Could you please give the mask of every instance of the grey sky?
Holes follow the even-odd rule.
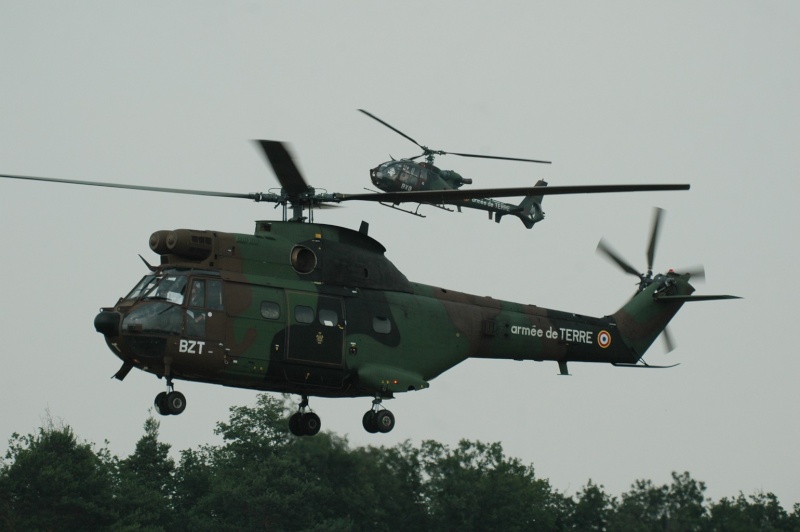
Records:
[[[499,2],[224,2],[6,2],[0,20],[0,173],[237,192],[265,191],[278,184],[249,139],[289,140],[308,182],[331,191],[359,192],[369,184],[368,169],[389,158],[417,155],[416,146],[355,111],[364,107],[431,148],[553,160],[550,166],[448,157],[436,160],[484,187],[530,184],[543,177],[553,185],[616,183],[692,183],[688,192],[545,198],[546,220],[529,232],[514,218],[495,225],[481,212],[448,213],[428,208],[423,220],[374,205],[352,205],[319,215],[317,221],[356,228],[363,218],[399,268],[413,281],[598,317],[615,311],[633,292],[635,282],[593,252],[603,236],[631,262],[642,267],[652,206],[668,210],[655,263],[658,270],[703,263],[708,276],[698,293],[735,293],[746,300],[688,305],[670,325],[678,349],[666,356],[655,346],[647,362],[682,364],[673,370],[643,371],[573,363],[570,377],[558,377],[555,363],[468,361],[432,382],[427,391],[401,395],[389,404],[398,422],[390,435],[367,435],[360,420],[370,401],[311,399],[326,428],[347,436],[355,446],[435,439],[452,444],[463,438],[498,442],[569,494],[591,479],[616,496],[641,477],[665,484],[671,471],[686,471],[708,484],[711,498],[772,490],[786,507],[800,501],[798,315],[793,283],[798,262],[796,203],[800,165],[799,4],[795,2]],[[109,379],[120,365],[91,325],[96,311],[126,293],[146,271],[137,255],[156,261],[146,243],[152,231],[182,227],[251,233],[254,220],[278,217],[271,206],[242,201],[1,180],[0,218],[2,222],[0,440],[37,429],[47,411],[73,426],[77,434],[123,455],[132,452],[153,398],[165,385],[151,375],[134,370],[123,383]],[[178,382],[189,402],[185,414],[162,421],[162,437],[177,450],[217,441],[211,430],[231,405],[253,403],[255,392]]]

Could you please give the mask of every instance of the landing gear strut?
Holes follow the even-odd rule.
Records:
[[[157,412],[162,416],[171,415],[179,415],[186,409],[186,400],[184,395],[180,392],[174,390],[174,388],[171,377],[167,377],[167,385],[168,391],[159,393],[154,400],[154,406]]]
[[[377,396],[373,401],[372,408],[365,413],[362,420],[362,423],[366,431],[372,433],[388,433],[395,427],[395,418],[391,411],[381,408],[382,397]]]
[[[321,427],[321,422],[319,416],[312,412],[305,411],[308,406],[308,396],[303,395],[298,411],[289,418],[289,424],[290,432],[296,436],[312,436],[317,434]]]

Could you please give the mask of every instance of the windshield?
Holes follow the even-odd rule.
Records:
[[[183,303],[184,296],[186,291],[187,279],[186,275],[170,274],[166,274],[160,277],[153,275],[146,275],[124,299],[163,300],[168,301],[179,305]]]
[[[182,329],[183,319],[183,309],[179,307],[166,302],[154,302],[156,303],[144,304],[136,307],[124,317],[122,324],[122,331],[126,333],[135,333],[180,334]]]

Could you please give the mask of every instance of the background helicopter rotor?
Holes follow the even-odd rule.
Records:
[[[412,142],[423,150],[422,154],[410,158],[409,160],[413,160],[423,156],[425,157],[428,163],[433,164],[434,155],[454,155],[464,157],[514,161],[551,164],[551,161],[529,159],[525,158],[506,157],[500,156],[484,155],[445,151],[441,150],[433,150],[421,144],[411,137],[383,120],[363,109],[357,109],[361,112],[402,136]]]

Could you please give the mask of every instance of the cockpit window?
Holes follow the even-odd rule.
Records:
[[[169,274],[162,277],[158,277],[151,275],[146,276],[134,289],[125,299],[135,299],[162,300],[177,304],[182,305],[187,286],[187,278],[185,275]]]
[[[170,304],[166,302],[158,302],[150,304],[144,304],[136,307],[124,317],[122,324],[122,331],[126,333],[163,334],[180,334],[183,320],[183,310],[179,307]]]
[[[156,283],[156,276],[152,275],[146,275],[134,288],[124,299],[138,299],[142,293],[150,290]]]
[[[200,279],[193,280],[191,294],[189,301],[189,306],[196,308],[201,308],[205,306],[205,281]]]
[[[396,166],[393,161],[392,161],[381,164],[379,167],[379,177],[394,177],[397,172]]]
[[[192,283],[191,293],[189,297],[189,307],[198,308],[207,308],[213,310],[224,310],[223,300],[222,281],[218,280],[204,279],[194,279]]]
[[[418,176],[420,171],[419,167],[415,164],[404,164],[402,168],[405,173],[410,175],[411,176]]]
[[[224,310],[223,299],[222,281],[216,280],[207,280],[207,307],[214,310]]]
[[[143,299],[154,299],[165,300],[177,304],[182,304],[187,284],[187,277],[183,275],[167,275],[162,278],[156,287],[144,293]]]

